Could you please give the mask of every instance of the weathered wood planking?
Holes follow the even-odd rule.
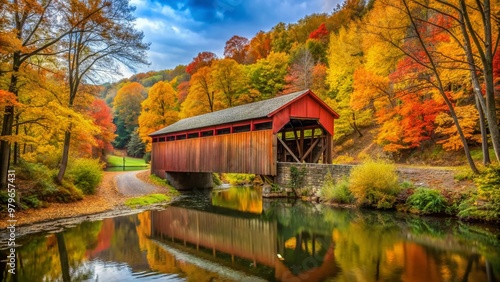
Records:
[[[263,130],[261,131],[255,131],[212,136],[166,142],[157,142],[152,144],[152,168],[155,173],[160,171],[181,172],[218,172],[247,173],[267,175],[276,175],[276,166],[275,153],[273,149],[273,135],[272,130]]]

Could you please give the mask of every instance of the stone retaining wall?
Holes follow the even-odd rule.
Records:
[[[329,172],[334,179],[340,179],[345,176],[349,176],[351,170],[353,165],[322,164],[307,163],[278,163],[277,168],[277,172],[276,183],[281,187],[290,187],[291,175],[290,171],[292,166],[296,167],[300,171],[304,171],[304,178],[302,187],[305,188],[312,189],[312,194],[316,194],[316,192],[320,190],[323,184],[323,181],[328,172]]]

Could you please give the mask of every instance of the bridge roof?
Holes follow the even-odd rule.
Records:
[[[186,118],[150,134],[152,136],[189,130],[236,122],[240,121],[249,120],[266,117],[270,117],[284,107],[300,97],[309,93],[322,104],[338,119],[338,115],[309,90],[304,90],[265,100],[247,104],[197,116]]]

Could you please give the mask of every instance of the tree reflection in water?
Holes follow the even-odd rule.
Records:
[[[19,239],[24,244],[17,249],[18,261],[16,276],[9,275],[4,261],[1,265],[3,281],[70,281],[118,279],[143,280],[154,278],[196,281],[229,281],[261,278],[265,280],[296,281],[498,281],[500,274],[500,231],[491,226],[482,226],[463,223],[450,219],[415,217],[386,212],[338,209],[306,202],[286,200],[262,200],[258,192],[249,188],[239,188],[228,193],[215,193],[210,197],[203,195],[203,203],[196,202],[196,210],[186,202],[181,202],[162,211],[150,211],[138,214],[83,223],[56,234],[39,234]]]

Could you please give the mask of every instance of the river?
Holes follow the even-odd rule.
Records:
[[[107,281],[326,281],[500,281],[500,232],[495,227],[463,223],[449,218],[420,217],[390,212],[342,209],[296,200],[263,200],[259,189],[234,187],[210,192],[190,192],[165,209],[83,223],[56,233],[33,234],[18,239],[16,275],[9,275],[5,261],[1,261],[2,281]]]

